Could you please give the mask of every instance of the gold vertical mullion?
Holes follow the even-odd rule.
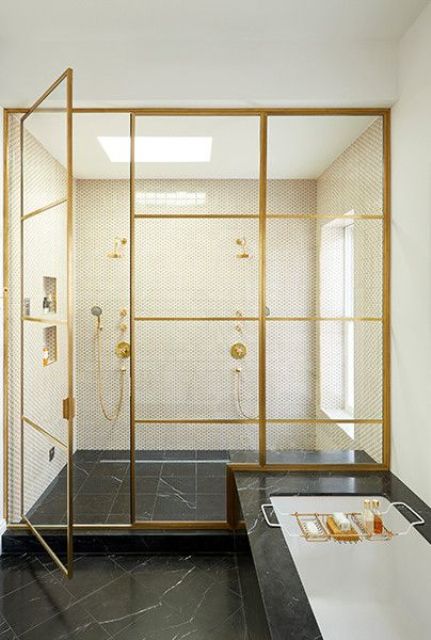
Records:
[[[263,112],[260,116],[260,152],[259,175],[259,321],[259,334],[258,338],[259,346],[259,459],[259,464],[263,467],[266,463],[266,204],[267,182],[267,115]]]
[[[23,303],[24,269],[23,249],[24,251],[24,222],[23,220],[24,206],[24,128],[23,119],[21,117],[20,124],[20,219],[20,274],[19,278],[20,282],[20,293],[19,297],[20,311],[20,370],[19,374],[20,396],[19,402],[20,404],[20,510],[21,518],[24,517],[24,424],[23,418],[24,414],[24,383],[25,379],[24,372],[24,338]]]
[[[383,159],[384,163],[383,186],[383,212],[384,216],[383,223],[384,228],[383,243],[383,352],[383,441],[382,463],[389,469],[391,456],[391,442],[390,387],[390,292],[390,264],[391,260],[390,245],[391,203],[391,191],[390,187],[391,175],[391,120],[390,111],[386,111],[383,115]]]
[[[66,76],[66,101],[67,159],[67,235],[66,243],[67,261],[67,362],[68,380],[67,385],[68,389],[67,444],[67,559],[68,578],[72,578],[73,573],[73,466],[74,426],[74,374],[73,370],[74,364],[74,320],[73,263],[73,110],[73,69],[67,69]]]
[[[6,522],[9,522],[9,502],[8,498],[9,492],[9,386],[8,382],[9,368],[9,187],[9,115],[7,111],[3,111],[3,118],[3,228],[3,293],[4,297],[3,304],[3,511]]]
[[[130,386],[130,482],[130,517],[132,525],[136,522],[135,487],[135,448],[136,444],[135,433],[135,330],[135,233],[135,139],[136,117],[134,113],[130,113],[130,166],[129,170],[130,226],[129,237],[130,249],[129,285],[130,305]]]

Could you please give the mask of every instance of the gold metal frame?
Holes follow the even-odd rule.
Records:
[[[21,482],[21,518],[25,525],[35,536],[56,564],[67,577],[71,578],[73,574],[73,422],[74,415],[73,408],[73,252],[73,160],[72,131],[73,73],[71,69],[67,69],[43,94],[20,119],[20,162],[21,168],[20,191],[20,309],[23,310],[24,278],[24,233],[26,220],[66,202],[67,230],[66,246],[67,270],[67,380],[68,396],[63,403],[63,416],[67,421],[67,444],[54,436],[45,428],[25,416],[24,401],[24,327],[26,321],[44,322],[45,319],[21,316],[20,349],[20,403],[21,425],[21,468],[20,472]],[[66,118],[66,197],[29,212],[25,212],[24,205],[24,121],[34,113],[47,97],[63,83],[66,83],[66,105],[64,110]],[[64,529],[66,533],[66,562],[64,563],[48,544],[40,532],[44,527],[34,525],[25,514],[24,501],[25,476],[24,471],[25,448],[24,443],[24,425],[36,431],[49,441],[60,448],[66,453],[67,463],[67,523]],[[5,275],[7,284],[9,276],[8,271]],[[65,322],[49,322],[54,325]]]
[[[390,464],[390,214],[390,109],[385,108],[147,108],[71,108],[70,119],[72,115],[95,113],[121,113],[130,115],[131,154],[130,165],[130,252],[131,265],[134,260],[134,220],[141,218],[253,218],[259,221],[259,316],[243,319],[259,323],[259,370],[259,404],[260,414],[258,420],[145,420],[136,418],[134,411],[134,348],[134,321],[187,321],[236,320],[236,318],[165,318],[135,317],[133,269],[130,276],[131,314],[132,319],[130,333],[132,347],[131,366],[132,389],[130,411],[131,475],[131,523],[127,525],[73,525],[76,530],[133,529],[227,529],[242,526],[237,517],[237,503],[234,472],[273,472],[294,471],[369,472],[387,470]],[[269,116],[344,116],[381,116],[383,120],[383,147],[384,157],[383,180],[383,215],[351,215],[356,219],[379,219],[383,221],[384,232],[383,261],[383,317],[327,318],[312,317],[296,318],[277,317],[265,318],[265,279],[266,221],[270,219],[334,219],[342,216],[319,214],[267,214],[266,209],[267,144],[267,122]],[[322,424],[345,422],[341,420],[319,419],[268,419],[266,415],[265,362],[266,321],[311,321],[342,320],[383,322],[383,414],[381,420],[345,420],[357,424],[382,424],[383,456],[382,463],[370,464],[266,464],[266,425],[273,423],[298,424]],[[137,116],[254,116],[260,119],[259,214],[161,215],[135,212],[134,191],[135,170],[134,163],[134,135]],[[139,424],[259,424],[259,463],[227,464],[227,521],[179,521],[137,522],[135,510],[135,473],[134,464],[135,430]],[[9,264],[9,238],[8,189],[9,181],[8,158],[9,138],[8,133],[9,115],[30,113],[26,108],[11,108],[4,111],[4,255],[3,259],[5,304],[4,309],[4,460],[5,514],[8,521],[8,381],[9,359],[8,347],[9,337],[8,298]],[[65,528],[57,525],[46,525],[47,530]],[[10,524],[11,528],[26,528],[26,525]],[[71,225],[67,233],[71,239]],[[68,397],[72,398],[72,386]]]

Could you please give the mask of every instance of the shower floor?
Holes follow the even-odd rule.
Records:
[[[168,450],[164,451],[136,451],[136,517],[138,521],[180,520],[224,521],[226,517],[226,464],[230,462],[257,462],[257,452],[217,450],[205,451]],[[79,524],[126,524],[130,522],[130,467],[128,450],[79,450],[74,455],[74,523]],[[64,524],[66,520],[66,467],[51,483],[26,516],[34,524]],[[323,452],[300,450],[268,453],[268,463],[294,463],[325,464],[372,462],[371,458],[363,451],[331,451]]]

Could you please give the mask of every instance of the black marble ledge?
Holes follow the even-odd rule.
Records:
[[[239,531],[234,534],[229,531],[187,531],[159,530],[155,531],[135,530],[103,530],[85,531],[80,530],[74,533],[74,551],[78,554],[110,554],[115,553],[130,554],[153,553],[212,553],[249,552],[248,540],[244,532]],[[41,554],[41,545],[31,532],[24,530],[7,530],[3,536],[2,545],[4,555],[19,555],[24,553]],[[57,553],[62,554],[65,549],[65,534],[46,530],[44,534],[44,538],[49,546]]]
[[[342,473],[320,472],[296,472],[262,473],[235,472],[235,477],[239,500],[245,523],[270,634],[271,640],[323,640],[321,633],[282,533],[280,529],[267,527],[261,512],[261,504],[269,502],[272,495],[334,495],[341,494],[364,495],[381,495],[392,501],[402,501],[407,503],[425,519],[425,525],[416,528],[431,544],[431,508],[426,504],[391,472],[375,472],[371,474],[360,472]]]

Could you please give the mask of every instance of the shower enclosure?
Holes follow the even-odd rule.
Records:
[[[5,460],[6,512],[10,526],[29,528],[70,575],[74,528],[229,529],[238,525],[232,472],[271,469],[382,470],[389,464],[389,357],[388,346],[389,254],[389,111],[381,109],[107,109],[72,107],[72,73],[69,69],[31,109],[8,109],[5,115]],[[64,554],[53,554],[43,537],[50,528],[64,532]]]

